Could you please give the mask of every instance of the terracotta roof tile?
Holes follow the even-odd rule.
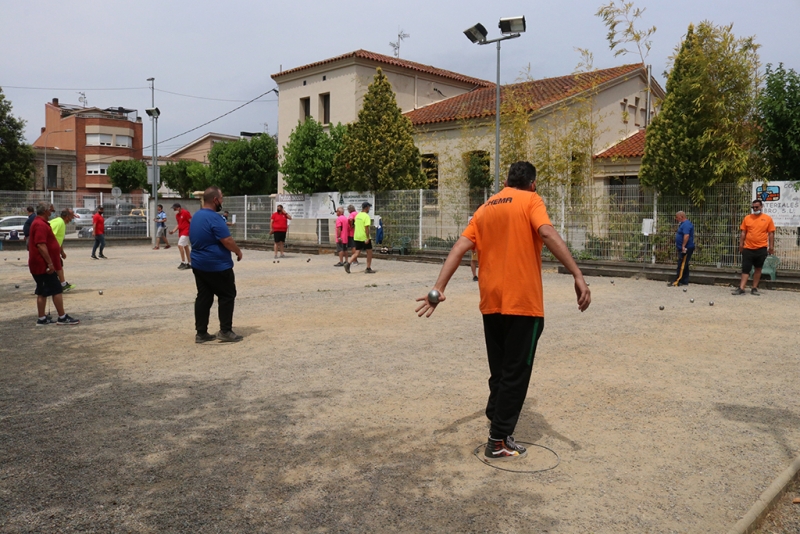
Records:
[[[427,65],[380,54],[361,49],[356,51],[277,73],[270,76],[275,80],[281,77],[319,66],[332,63],[350,58],[356,58],[369,60],[388,65],[405,68],[412,70],[482,87],[494,87],[494,83]]]
[[[620,77],[632,74],[643,68],[641,64],[632,64],[613,68],[598,70],[591,72],[501,86],[501,100],[508,91],[521,92],[528,100],[528,111],[532,112],[580,93],[594,86],[603,84]],[[405,113],[415,126],[453,121],[460,119],[471,119],[485,117],[495,117],[496,89],[493,85],[491,88],[482,88]]]
[[[639,131],[627,138],[614,145],[595,156],[595,158],[629,158],[642,157],[644,153],[645,141],[645,129],[640,129]]]

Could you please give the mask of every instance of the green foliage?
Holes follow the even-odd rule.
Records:
[[[800,180],[800,75],[792,69],[786,70],[780,63],[774,70],[767,64],[765,76],[765,87],[759,96],[758,105],[759,147],[766,160],[769,180]]]
[[[477,190],[487,188],[493,187],[493,177],[490,171],[490,157],[489,152],[476,150],[465,153],[465,165],[468,184],[471,190]]]
[[[182,198],[188,198],[192,192],[203,190],[211,184],[209,176],[209,167],[197,161],[180,161],[176,163],[169,163],[160,169],[160,174],[162,182],[169,188],[179,193]]]
[[[221,189],[224,195],[231,196],[266,194],[271,194],[277,192],[277,173],[278,169],[277,150],[275,141],[271,136],[264,134],[252,138],[229,142],[215,144],[209,154],[210,168],[210,181]]]
[[[110,181],[113,185],[120,188],[123,193],[129,193],[134,190],[141,189],[147,190],[147,165],[143,160],[128,160],[116,161],[110,164],[107,171]]]
[[[331,174],[335,156],[340,151],[346,127],[340,124],[330,127],[330,132],[326,133],[322,125],[315,120],[310,118],[299,122],[297,127],[290,135],[289,140],[284,149],[284,158],[280,170],[284,178],[286,191],[293,193],[312,193],[330,191],[334,188],[331,181]]]
[[[25,121],[14,117],[11,113],[12,109],[11,102],[6,99],[0,87],[0,190],[27,190],[32,184],[32,179],[34,155],[32,148],[24,142],[24,131]]]
[[[667,94],[660,113],[654,118],[647,132],[646,145],[640,175],[642,184],[654,186],[659,192],[688,196],[696,206],[703,202],[708,189],[716,183],[743,183],[749,180],[750,152],[755,142],[753,123],[756,81],[752,78],[758,67],[757,46],[751,38],[734,38],[731,26],[716,26],[703,21],[696,29],[690,24],[686,37],[674,58],[674,63],[667,82]]]
[[[628,44],[634,44],[643,64],[650,50],[652,42],[649,38],[657,31],[655,26],[642,30],[636,28],[637,20],[641,18],[646,9],[635,8],[633,2],[620,2],[619,5],[613,0],[608,5],[604,5],[596,12],[596,16],[600,17],[608,29],[607,39],[611,50],[615,51],[615,57],[630,53],[624,46]]]
[[[340,191],[381,191],[411,189],[425,187],[426,178],[421,171],[420,152],[414,144],[412,124],[397,105],[395,95],[389,82],[379,67],[373,81],[367,90],[357,121],[349,125],[343,137],[342,148],[335,157],[332,178],[335,188]]]

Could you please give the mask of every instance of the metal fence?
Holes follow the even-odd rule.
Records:
[[[702,206],[696,207],[681,197],[655,194],[652,190],[638,186],[612,186],[562,187],[540,184],[538,191],[546,202],[551,221],[578,260],[672,263],[675,257],[674,233],[677,227],[673,217],[677,211],[684,211],[695,226],[696,250],[692,260],[694,264],[720,267],[737,265],[740,260],[738,252],[739,224],[749,212],[751,190],[730,185],[720,185],[712,188]],[[491,194],[487,191],[460,191],[411,190],[376,193],[372,214],[382,220],[384,231],[384,246],[420,250],[447,251],[467,225],[470,216]],[[40,201],[51,201],[58,212],[64,207],[88,209],[104,204],[107,223],[113,217],[140,217],[137,210],[144,210],[145,228],[112,229],[108,238],[151,236],[152,217],[148,205],[148,195],[125,195],[114,200],[107,194],[89,194],[54,192],[0,192],[0,217],[25,215],[25,207]],[[236,240],[271,242],[269,231],[271,214],[275,211],[275,196],[254,196],[224,197],[224,207],[231,215],[231,233]],[[287,235],[288,243],[328,245],[335,242],[334,220],[326,219],[294,219]],[[777,228],[775,252],[782,270],[800,270],[800,236],[797,228]],[[76,238],[88,234],[77,220],[68,227],[68,238]],[[163,199],[170,227],[174,227],[174,217],[170,208],[175,199]],[[177,199],[183,206],[193,212],[200,206],[197,200]],[[642,221],[653,219],[653,231],[648,236],[643,233]],[[0,219],[0,237],[4,233]]]

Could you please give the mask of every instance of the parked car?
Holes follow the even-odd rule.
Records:
[[[105,224],[105,235],[109,237],[145,237],[147,234],[147,218],[139,216],[124,215],[122,216],[116,216],[106,219]]]
[[[73,222],[78,229],[88,226],[88,227],[92,227],[92,218],[94,213],[91,209],[83,207],[77,207],[72,209],[75,214],[75,218]]]
[[[131,210],[130,215],[133,216],[137,216],[146,217],[147,213],[146,209],[142,208],[136,208]]]
[[[28,217],[26,216],[8,216],[0,219],[0,239],[8,239],[9,234],[13,231],[17,232],[20,239],[23,239],[22,230],[23,232],[23,227]]]
[[[78,229],[78,237],[81,238],[85,238],[92,237],[93,235],[93,227],[94,226],[90,225],[88,226],[84,226]]]

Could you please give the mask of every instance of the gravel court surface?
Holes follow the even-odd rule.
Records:
[[[589,278],[594,302],[585,314],[577,312],[570,276],[545,273],[546,321],[528,399],[516,432],[517,440],[549,446],[561,456],[557,469],[536,475],[505,473],[486,467],[471,454],[486,437],[485,405],[488,380],[476,284],[463,266],[448,287],[446,300],[429,320],[416,318],[414,298],[423,295],[434,281],[440,266],[381,260],[376,254],[375,276],[333,267],[336,257],[292,254],[274,264],[271,252],[249,251],[235,268],[238,291],[233,329],[246,337],[240,344],[193,344],[194,281],[191,273],[177,270],[178,251],[111,246],[106,261],[89,260],[87,249],[68,250],[67,278],[79,288],[65,295],[66,311],[83,322],[79,327],[35,327],[34,285],[20,252],[0,252],[0,348],[0,532],[203,532],[304,531],[705,532],[727,531],[800,451],[800,420],[796,315],[800,294],[776,291],[733,298],[725,287],[690,286],[686,292],[650,280]],[[550,462],[551,457],[534,455],[517,465],[530,471]],[[211,329],[218,324],[212,307]]]

